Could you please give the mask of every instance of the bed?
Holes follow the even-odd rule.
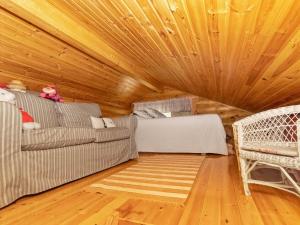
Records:
[[[199,115],[163,118],[158,118],[148,119],[138,118],[138,123],[136,133],[136,138],[137,150],[140,152],[155,152],[178,153],[212,153],[224,155],[228,155],[228,152],[226,142],[226,134],[221,120],[219,116],[215,114],[207,114],[203,115]]]

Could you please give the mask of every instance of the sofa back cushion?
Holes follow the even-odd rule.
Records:
[[[60,126],[67,127],[92,127],[91,119],[90,118],[91,116],[95,117],[99,117],[101,116],[101,112],[98,104],[92,103],[56,103],[58,114],[58,118]]]
[[[42,98],[38,96],[38,93],[32,92],[28,92],[24,93],[15,91],[10,91],[15,94],[16,98],[16,105],[18,108],[22,108],[31,115],[34,119],[34,121],[40,123],[42,128],[58,127],[59,126],[59,122],[57,116],[55,108],[55,103],[52,101]]]

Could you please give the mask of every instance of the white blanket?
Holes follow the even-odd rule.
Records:
[[[219,116],[214,114],[208,114],[206,115],[200,115],[168,118],[144,119],[139,118],[136,133],[136,138],[137,150],[140,152],[171,152],[194,153],[213,153],[227,155],[228,153],[226,142],[226,134],[221,120]]]

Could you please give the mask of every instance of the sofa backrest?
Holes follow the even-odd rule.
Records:
[[[15,91],[9,91],[14,93],[16,97],[16,105],[18,108],[22,108],[31,115],[34,119],[34,121],[40,123],[42,128],[58,127],[59,126],[59,122],[57,116],[57,114],[55,108],[55,103],[52,101],[42,98],[38,96],[38,93],[32,92],[28,92],[24,93]]]
[[[58,118],[60,126],[67,127],[92,127],[90,116],[96,117],[100,117],[101,115],[101,111],[99,105],[94,103],[56,103],[58,114]]]

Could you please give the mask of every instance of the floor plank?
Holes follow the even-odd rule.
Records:
[[[131,161],[113,168],[59,187],[37,195],[25,197],[5,208],[0,210],[0,225],[77,225],[159,225],[221,225],[225,224],[234,225],[295,225],[300,223],[300,199],[288,193],[267,187],[256,185],[250,185],[252,195],[248,197],[244,195],[235,157],[231,156],[217,156],[207,155],[204,160],[197,174],[191,193],[184,204],[168,202],[158,198],[152,199],[144,199],[132,194],[128,195],[124,194],[116,195],[112,193],[103,193],[96,191],[88,191],[90,185],[128,167],[137,163],[136,161]],[[189,155],[178,154],[178,160],[189,159]],[[141,159],[150,158],[154,154],[143,154]],[[167,156],[163,153],[162,158]]]

